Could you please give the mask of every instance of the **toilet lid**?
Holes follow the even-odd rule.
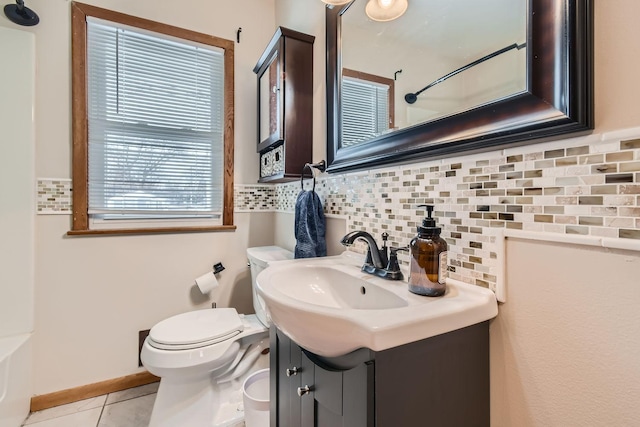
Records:
[[[172,350],[196,348],[212,344],[226,340],[242,332],[244,328],[242,320],[234,308],[220,308],[193,311],[177,315],[164,320],[153,326],[149,333],[150,343],[153,347]]]

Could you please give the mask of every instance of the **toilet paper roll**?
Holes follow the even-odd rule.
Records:
[[[213,272],[209,272],[195,279],[195,283],[201,292],[205,294],[209,292],[219,286],[219,284],[215,275]]]

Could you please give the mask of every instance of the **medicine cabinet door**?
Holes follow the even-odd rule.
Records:
[[[282,87],[282,82],[279,57],[279,49],[275,49],[263,69],[259,75],[258,111],[259,131],[258,152],[263,149],[283,140]]]

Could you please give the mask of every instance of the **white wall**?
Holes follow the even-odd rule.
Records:
[[[640,66],[640,28],[636,23],[633,17],[640,13],[640,2],[632,0],[607,0],[606,2],[598,1],[593,2],[595,7],[595,106],[596,132],[602,132],[611,130],[638,126],[640,122],[638,101],[640,94],[640,87],[637,83],[637,72]]]
[[[500,307],[500,315],[490,324],[491,349],[492,427],[526,426],[640,426],[640,412],[636,404],[640,401],[640,318],[637,313],[640,305],[640,288],[638,284],[640,269],[640,253],[627,251],[508,238],[507,243],[507,303]]]
[[[249,291],[250,282],[245,253],[247,246],[273,244],[273,229],[263,224],[273,222],[273,213],[237,213],[235,221],[238,228],[235,232],[174,234],[166,235],[90,237],[67,237],[65,233],[70,229],[70,217],[66,215],[38,215],[35,224],[35,394],[39,395],[126,375],[137,372],[138,330],[146,329],[167,316],[192,309],[208,307],[213,299],[222,304],[234,304],[242,311],[251,310]],[[275,29],[274,0],[189,0],[177,2],[146,0],[86,0],[90,4],[234,40],[238,27],[242,27],[241,42],[235,48],[235,183],[255,183],[258,178],[258,157],[255,151],[256,107],[256,78],[252,69]],[[35,165],[35,177],[68,179],[71,175],[70,2],[65,0],[30,0],[27,5],[40,15],[40,25],[27,29],[35,35],[36,51],[36,97],[35,114],[36,150],[30,156]],[[219,277],[221,285],[209,299],[192,291],[193,279],[210,270],[213,263],[222,261],[226,269]],[[32,173],[25,178],[21,195],[30,202],[35,198]],[[18,171],[10,168],[8,180],[3,173],[2,184],[15,183]],[[17,28],[0,13],[0,26]],[[21,267],[19,274],[27,276],[33,272],[33,268]],[[3,216],[8,213],[3,202]],[[7,135],[3,126],[2,139]],[[2,83],[8,87],[9,78]]]
[[[34,305],[34,199],[34,156],[35,148],[33,115],[35,83],[35,38],[30,32],[0,26],[0,56],[3,62],[0,68],[0,141],[0,353],[0,426],[19,425],[29,413],[29,402],[33,387],[32,361],[33,353]]]
[[[274,227],[274,242],[273,244],[287,249],[293,252],[296,244],[295,234],[290,232],[295,228],[295,214],[292,212],[279,212],[275,214]],[[325,237],[327,246],[327,256],[338,255],[344,251],[345,247],[340,244],[341,239],[347,232],[346,218],[333,215],[325,217],[326,229]]]
[[[0,27],[0,56],[4,62],[0,69],[0,203],[2,207],[0,211],[0,337],[33,332],[34,322],[33,296],[34,278],[34,156],[35,147],[34,138],[33,107],[34,101],[34,38],[32,34],[16,29]]]
[[[69,238],[64,236],[69,226],[68,216],[39,216],[37,239],[35,375],[36,395],[127,375],[137,371],[138,331],[149,328],[159,321],[171,315],[197,308],[207,308],[213,300],[223,306],[231,304],[241,312],[251,312],[250,279],[245,252],[247,247],[273,244],[272,228],[264,225],[273,222],[273,213],[236,214],[235,222],[238,228],[235,232],[158,235]],[[219,275],[220,287],[212,292],[211,297],[205,297],[193,288],[193,279],[211,270],[213,262],[222,262],[227,269]]]
[[[384,33],[372,35],[370,30],[365,31],[360,27],[349,28],[348,24],[342,31],[343,67],[392,79],[396,71],[403,69],[394,82],[394,127],[402,128],[456,111],[465,95],[465,85],[448,84],[436,86],[419,96],[418,101],[414,104],[407,104],[404,100],[405,94],[418,91],[429,83],[463,65],[444,57],[435,49],[423,51],[419,55],[415,53],[416,46],[398,46],[394,40],[385,38]],[[348,13],[355,13],[360,11],[350,9]]]

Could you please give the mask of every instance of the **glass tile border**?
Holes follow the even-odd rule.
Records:
[[[72,214],[72,196],[71,179],[57,178],[37,178],[36,183],[36,210],[37,214],[45,214],[52,215],[61,214],[68,215]]]
[[[417,227],[426,213],[421,204],[435,205],[435,216],[449,247],[449,274],[451,278],[485,287],[494,287],[501,271],[498,261],[499,250],[495,230],[516,230],[621,239],[640,239],[640,128],[602,135],[593,135],[445,159],[434,160],[340,175],[322,174],[317,178],[316,191],[323,202],[325,213],[346,217],[348,231],[364,229],[378,237],[384,232],[389,233],[390,246],[406,246],[415,235]],[[296,198],[300,190],[300,182],[276,184],[276,211],[294,212]],[[408,254],[400,253],[400,261],[408,265]]]
[[[276,193],[274,185],[265,184],[259,185],[249,185],[242,184],[234,186],[234,212],[274,211],[274,207],[276,204]]]
[[[61,178],[37,178],[36,198],[37,214],[44,215],[61,214],[72,215],[72,183],[71,179]],[[234,186],[234,211],[239,212],[268,211],[274,211],[276,190],[273,185],[245,185],[242,184]]]

